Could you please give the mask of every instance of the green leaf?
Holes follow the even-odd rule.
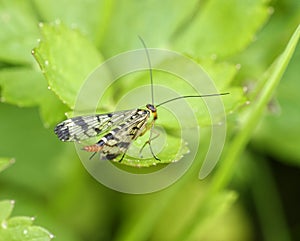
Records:
[[[70,110],[69,109],[66,105],[61,102],[55,94],[51,91],[47,90],[47,91],[46,95],[41,97],[39,105],[40,107],[39,111],[45,127],[48,127],[52,125],[56,124],[60,121],[65,118],[65,113]]]
[[[92,0],[88,1],[74,0],[63,0],[59,1],[43,0],[33,0],[36,6],[38,11],[42,17],[44,21],[53,22],[59,19],[70,27],[74,28],[75,27],[77,28],[85,35],[91,40],[97,44],[101,41],[106,29],[112,13],[113,1],[109,0]]]
[[[2,171],[11,165],[15,162],[15,160],[11,158],[0,158],[0,172]]]
[[[18,227],[21,226],[29,226],[33,224],[34,219],[33,217],[19,216],[17,217],[13,217],[8,219],[7,222],[7,227],[12,228]]]
[[[119,110],[141,107],[144,108],[146,104],[151,102],[151,91],[149,73],[147,69],[147,71],[131,73],[130,74],[119,79],[111,85],[109,90],[104,95],[100,103],[101,107],[105,103],[109,103],[109,99],[114,93],[114,102],[112,108],[106,111],[110,112],[114,110],[115,105],[117,105]],[[218,62],[206,59],[198,60],[199,64],[199,69],[203,69],[212,79],[216,87],[216,93],[228,92],[231,94],[221,97],[224,103],[226,113],[234,113],[240,106],[245,105],[247,100],[241,87],[232,87],[231,84],[237,72],[238,68],[232,64],[224,62]],[[200,93],[196,92],[193,86],[188,80],[184,80],[171,73],[160,71],[153,69],[154,95],[154,103],[158,104],[176,96],[207,94],[209,93]],[[168,106],[175,104],[177,109],[185,102],[187,102],[198,120],[200,126],[204,126],[211,125],[211,118],[208,112],[207,106],[204,102],[205,98],[192,98],[188,99],[182,100],[168,104]],[[163,115],[167,115],[163,110],[164,106],[158,108],[158,123],[168,129],[174,128],[174,122]],[[183,67],[171,59],[173,67],[179,69]],[[161,87],[170,90],[170,93],[163,93]]]
[[[61,120],[64,116],[64,114],[68,109],[57,97],[54,93],[47,89],[47,82],[44,78],[41,73],[31,69],[22,67],[24,68],[12,68],[4,69],[0,70],[0,85],[2,89],[1,94],[1,101],[7,103],[16,105],[20,107],[24,107],[39,106],[41,115],[45,126],[49,126],[56,123]]]
[[[37,20],[31,6],[30,1],[8,0],[2,0],[0,3],[0,43],[1,47],[0,56],[0,60],[14,64],[32,63],[31,51],[37,41],[38,37],[38,31]]]
[[[158,164],[167,164],[178,161],[186,154],[190,151],[189,150],[187,143],[181,140],[180,138],[168,135],[166,141],[169,145],[165,145],[161,152],[157,153],[158,157],[161,160],[156,160],[151,153],[148,145],[144,148],[142,154],[150,157],[146,159],[135,158],[129,155],[125,156],[121,163],[122,164],[134,167],[147,167],[154,166]],[[148,137],[140,137],[137,144],[136,143],[132,144],[135,145],[135,151],[134,156],[139,156],[139,151],[148,139]],[[158,138],[154,141],[159,144]],[[113,161],[118,162],[120,158]]]
[[[41,227],[35,226],[18,226],[16,227],[11,228],[9,227],[0,229],[0,241],[47,241],[52,240],[54,236],[45,229]]]
[[[229,88],[233,81],[239,69],[239,66],[237,66],[231,63],[227,62],[218,62],[218,61],[207,58],[205,59],[200,59],[196,60],[212,79],[217,87],[217,89],[225,91]]]
[[[222,164],[219,168],[214,176],[211,188],[207,196],[206,202],[210,202],[212,198],[220,192],[228,183],[231,177],[233,176],[235,169],[234,167],[238,158],[244,149],[246,145],[252,136],[254,129],[261,119],[268,104],[294,52],[300,36],[300,25],[299,25],[290,40],[285,50],[277,59],[267,72],[267,76],[263,76],[261,81],[265,83],[262,85],[258,85],[259,88],[253,92],[257,95],[252,95],[251,104],[244,113],[239,130],[230,144],[227,148]],[[178,240],[182,240],[183,236],[187,240],[194,236],[198,229],[199,220],[194,222],[187,222],[184,229],[179,236]],[[195,220],[204,213],[206,212],[206,207],[199,205],[194,214]],[[208,174],[199,172],[199,178],[203,179]]]
[[[58,23],[49,25],[47,24],[41,24],[41,31],[43,36],[39,46],[33,50],[33,54],[40,66],[44,75],[47,79],[50,87],[67,106],[74,108],[76,98],[79,90],[85,79],[96,66],[100,64],[101,58],[95,47],[77,31],[69,29],[65,25]]]
[[[299,140],[300,132],[299,121],[300,123],[299,108],[300,98],[299,94],[300,84],[298,79],[300,55],[300,45],[298,44],[296,51],[286,73],[285,73],[275,96],[276,100],[269,103],[269,113],[259,126],[255,133],[253,144],[257,149],[263,152],[268,152],[268,155],[276,156],[278,160],[300,166],[300,159]]]
[[[148,47],[166,47],[172,35],[183,22],[192,15],[195,7],[199,2],[195,0],[189,1],[184,1],[164,0],[166,1],[153,0],[150,2],[135,0],[128,1],[123,0],[116,2],[113,10],[115,14],[108,24],[106,33],[105,34],[105,38],[101,48],[107,58],[125,51],[133,49],[141,48],[142,46],[137,36],[141,36],[146,42]],[[126,36],[125,40],[122,36]]]
[[[40,103],[40,99],[44,96],[47,91],[47,83],[42,77],[41,73],[27,68],[11,68],[7,69],[2,69],[0,72],[0,85],[2,88],[1,94],[2,102],[4,102],[16,105],[20,107],[26,107],[35,106]]]
[[[215,177],[214,187],[214,191],[219,189],[225,185],[226,185],[229,179],[233,173],[235,162],[241,153],[252,136],[254,129],[261,119],[268,104],[271,99],[273,94],[281,79],[294,52],[300,37],[300,24],[291,38],[284,51],[276,60],[267,72],[267,76],[263,76],[258,87],[255,92],[254,90],[255,95],[252,95],[251,103],[246,111],[243,116],[242,121],[239,132],[235,137],[226,151],[226,155],[223,161],[223,165],[221,167],[218,171]],[[263,85],[260,83],[264,83]]]
[[[17,217],[9,218],[14,206],[14,201],[4,200],[6,201],[0,201],[0,219],[1,223],[0,230],[0,241],[48,241],[52,239],[53,235],[49,233],[46,229],[38,226],[32,226],[34,219],[29,217]]]
[[[187,236],[179,236],[181,229],[185,226],[185,222],[191,221],[198,224],[197,230],[193,236],[192,240],[204,240],[207,235],[207,229],[210,229],[214,230],[214,228],[218,223],[223,216],[228,217],[229,215],[228,213],[233,211],[233,205],[237,199],[238,194],[232,191],[225,191],[221,192],[208,202],[204,202],[207,200],[203,200],[203,195],[200,200],[198,196],[198,202],[193,205],[194,208],[201,203],[203,207],[203,213],[195,217],[193,210],[188,212],[189,207],[184,207],[188,205],[183,202],[183,207],[181,207],[182,212],[190,215],[188,217],[185,215],[180,225],[169,233],[166,239],[173,240],[179,240],[186,239]],[[209,236],[215,238],[215,240],[223,239],[224,234],[220,235],[218,232],[215,234],[213,233]],[[230,225],[228,228],[230,229]]]
[[[266,0],[243,1],[235,0],[224,1],[220,0],[208,1],[201,11],[198,11],[196,16],[191,23],[187,24],[183,30],[177,34],[174,44],[175,49],[188,53],[194,56],[205,56],[224,57],[235,54],[245,48],[253,40],[258,29],[260,29],[266,20],[270,13]]]
[[[23,189],[16,192],[16,195],[26,195],[26,191],[28,188],[32,192],[41,193],[45,193],[50,190],[44,187],[53,185],[57,174],[55,169],[60,162],[57,157],[61,152],[64,147],[64,143],[61,143],[56,137],[52,129],[46,129],[42,124],[37,108],[21,108],[11,105],[0,103],[0,111],[1,115],[0,122],[0,132],[3,137],[6,137],[0,139],[0,153],[4,156],[13,156],[18,161],[18,165],[14,165],[10,170],[6,171],[1,179],[6,183],[13,183],[17,186],[21,185]],[[8,185],[3,185],[0,189],[10,189]]]
[[[4,201],[0,201],[0,221],[2,222],[7,219],[10,215],[13,209],[14,205],[14,201],[10,200],[6,200]]]

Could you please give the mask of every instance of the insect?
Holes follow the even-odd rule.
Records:
[[[101,136],[98,142],[92,145],[83,146],[83,150],[94,153],[91,158],[97,153],[100,153],[100,159],[105,160],[115,160],[120,156],[119,162],[121,162],[123,159],[132,142],[147,132],[150,131],[149,139],[144,144],[140,150],[140,156],[145,146],[148,144],[153,157],[157,160],[160,161],[160,160],[153,151],[151,145],[151,141],[157,137],[153,135],[153,128],[158,117],[157,110],[158,107],[165,104],[179,99],[196,97],[196,98],[225,95],[230,93],[224,93],[201,95],[189,95],[176,97],[163,102],[154,106],[152,68],[148,50],[142,38],[139,37],[145,49],[149,67],[150,79],[151,85],[152,103],[146,105],[146,108],[140,108],[109,113],[84,116],[79,116],[68,119],[60,123],[55,127],[54,131],[60,140],[65,141],[71,141],[80,142],[93,137]],[[151,122],[149,120],[152,115]]]

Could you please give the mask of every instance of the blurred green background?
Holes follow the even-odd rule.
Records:
[[[60,241],[145,240],[300,240],[300,194],[297,185],[300,178],[299,166],[300,162],[300,114],[299,75],[300,49],[299,44],[279,84],[268,100],[261,112],[256,110],[254,102],[258,104],[265,88],[271,83],[271,77],[278,69],[276,59],[285,49],[293,33],[300,22],[300,0],[272,1],[260,0],[248,1],[228,0],[194,1],[163,1],[63,0],[59,1],[43,0],[0,0],[0,157],[9,158],[0,160],[5,166],[12,157],[16,162],[0,173],[0,200],[16,200],[12,216],[32,216],[36,218],[34,224],[46,228]],[[60,142],[53,133],[54,125],[65,118],[65,112],[71,111],[74,106],[77,91],[87,75],[102,61],[122,52],[142,47],[136,35],[141,35],[149,47],[170,49],[188,56],[200,64],[212,76],[221,92],[231,92],[231,96],[224,102],[228,118],[228,136],[222,158],[214,172],[207,179],[199,180],[197,175],[205,153],[199,151],[196,162],[184,177],[167,189],[146,195],[129,195],[110,190],[92,178],[83,167],[72,144]],[[114,105],[115,92],[107,99],[107,109]],[[3,237],[3,224],[0,230],[0,240],[23,240]],[[129,85],[120,90],[125,93],[133,86]]]

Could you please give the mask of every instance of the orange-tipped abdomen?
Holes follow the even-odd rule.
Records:
[[[94,144],[96,145],[92,145],[83,147],[83,151],[84,150],[88,152],[98,152],[102,150],[103,146],[101,146]]]

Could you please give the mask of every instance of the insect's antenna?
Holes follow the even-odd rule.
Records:
[[[165,104],[176,100],[188,98],[201,98],[205,97],[220,96],[230,94],[228,93],[217,93],[215,94],[196,95],[189,95],[176,97],[163,102],[155,106],[158,107]]]
[[[141,36],[138,36],[142,44],[145,49],[148,62],[149,66],[150,79],[151,87],[151,93],[152,105],[154,105],[154,93],[153,82],[152,67],[149,54],[147,47],[144,41]]]

